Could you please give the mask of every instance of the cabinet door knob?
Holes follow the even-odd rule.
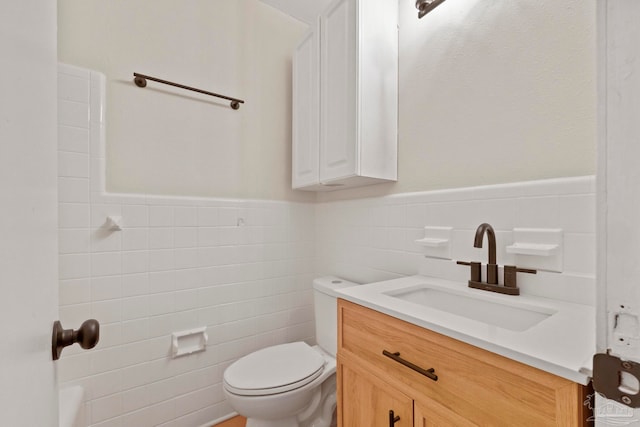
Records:
[[[53,326],[52,343],[52,354],[53,360],[58,360],[64,347],[77,343],[84,349],[90,349],[96,346],[99,340],[99,334],[100,326],[98,321],[94,319],[89,319],[82,323],[81,327],[77,330],[69,329],[65,330],[62,326],[60,321],[55,321]]]
[[[396,422],[400,420],[400,416],[397,416],[395,415],[393,410],[390,410],[389,413],[389,427],[394,427]]]

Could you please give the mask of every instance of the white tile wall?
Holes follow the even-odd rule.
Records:
[[[316,206],[316,232],[317,274],[335,274],[354,281],[365,282],[379,281],[419,273],[463,281],[468,279],[468,267],[454,265],[456,260],[474,260],[486,262],[486,249],[475,249],[473,243],[476,227],[483,222],[491,223],[496,232],[498,264],[517,264],[517,258],[503,249],[513,243],[512,228],[562,228],[564,237],[564,268],[562,273],[540,272],[536,275],[520,275],[518,281],[523,293],[593,305],[595,296],[595,177],[580,177],[542,181],[397,195],[379,198],[322,203]],[[414,240],[423,237],[423,226],[453,226],[452,261],[425,258]]]
[[[235,359],[260,347],[296,340],[314,340],[311,292],[313,273],[314,205],[265,201],[209,199],[103,194],[103,149],[99,142],[104,134],[102,108],[91,101],[103,93],[101,75],[85,70],[60,64],[59,73],[60,112],[59,135],[60,318],[66,328],[76,328],[89,317],[101,321],[101,339],[95,350],[82,352],[77,346],[66,348],[57,366],[61,385],[82,384],[85,388],[87,418],[91,426],[111,427],[146,426],[195,427],[215,420],[232,412],[224,400],[221,383],[224,368]],[[177,359],[169,358],[171,332],[207,325],[210,341],[205,352]],[[122,215],[123,231],[108,231],[104,226],[107,215]]]
[[[60,65],[60,113],[59,138],[60,316],[64,326],[77,328],[88,317],[100,320],[102,336],[97,348],[86,353],[76,346],[65,349],[58,366],[61,385],[82,384],[85,388],[87,418],[92,427],[195,427],[214,421],[232,412],[223,397],[221,382],[224,369],[237,358],[262,347],[293,340],[314,340],[311,278],[329,273],[359,282],[371,282],[420,273],[465,281],[469,272],[452,261],[425,258],[414,240],[423,237],[423,226],[453,226],[452,251],[454,260],[486,259],[484,250],[471,247],[476,226],[483,222],[490,222],[497,232],[499,264],[516,261],[503,248],[512,242],[513,227],[556,228],[564,229],[564,272],[519,277],[522,292],[593,305],[595,245],[595,186],[593,177],[575,178],[398,195],[379,198],[313,204],[113,194],[104,194],[104,110],[96,99],[104,99],[104,82],[98,73]],[[169,358],[171,332],[207,325],[210,340],[206,351],[178,359]],[[113,232],[103,228],[107,215],[123,216],[123,231]]]

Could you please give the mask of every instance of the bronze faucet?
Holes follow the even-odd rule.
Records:
[[[486,283],[481,281],[481,262],[468,262],[458,261],[458,265],[467,265],[471,267],[471,277],[467,285],[472,288],[479,289],[511,295],[519,295],[519,289],[516,283],[516,272],[536,274],[536,270],[519,268],[515,266],[504,266],[504,285],[498,285],[498,266],[496,260],[496,243],[495,232],[492,226],[487,223],[482,223],[476,230],[474,242],[474,247],[479,248],[483,248],[483,243],[484,235],[487,235],[489,245],[488,250],[487,277]]]
[[[498,270],[496,262],[496,241],[494,229],[489,223],[482,223],[477,229],[475,234],[474,247],[479,248],[483,248],[483,238],[485,233],[487,234],[489,246],[488,251],[487,278],[487,283],[492,284],[498,284],[498,276],[497,274]]]

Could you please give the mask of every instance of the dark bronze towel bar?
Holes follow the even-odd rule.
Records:
[[[137,86],[143,88],[147,86],[147,80],[151,80],[160,83],[176,87],[187,90],[193,91],[204,94],[224,99],[231,101],[230,105],[232,109],[236,110],[240,108],[240,103],[244,103],[244,101],[236,98],[229,97],[215,93],[187,86],[180,84],[149,76],[137,73],[133,73],[134,77],[134,81]]]

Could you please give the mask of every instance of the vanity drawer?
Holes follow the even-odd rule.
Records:
[[[479,425],[506,426],[520,425],[551,426],[581,426],[586,416],[582,403],[586,394],[586,387],[537,369],[358,305],[339,299],[339,311],[338,356],[348,361],[366,366],[372,374],[383,379],[405,393],[413,396],[416,401],[432,400],[451,411]],[[414,369],[416,367],[426,370],[432,368],[437,381]],[[399,358],[414,366],[408,366],[391,357]],[[385,356],[382,352],[388,352],[392,357]]]

